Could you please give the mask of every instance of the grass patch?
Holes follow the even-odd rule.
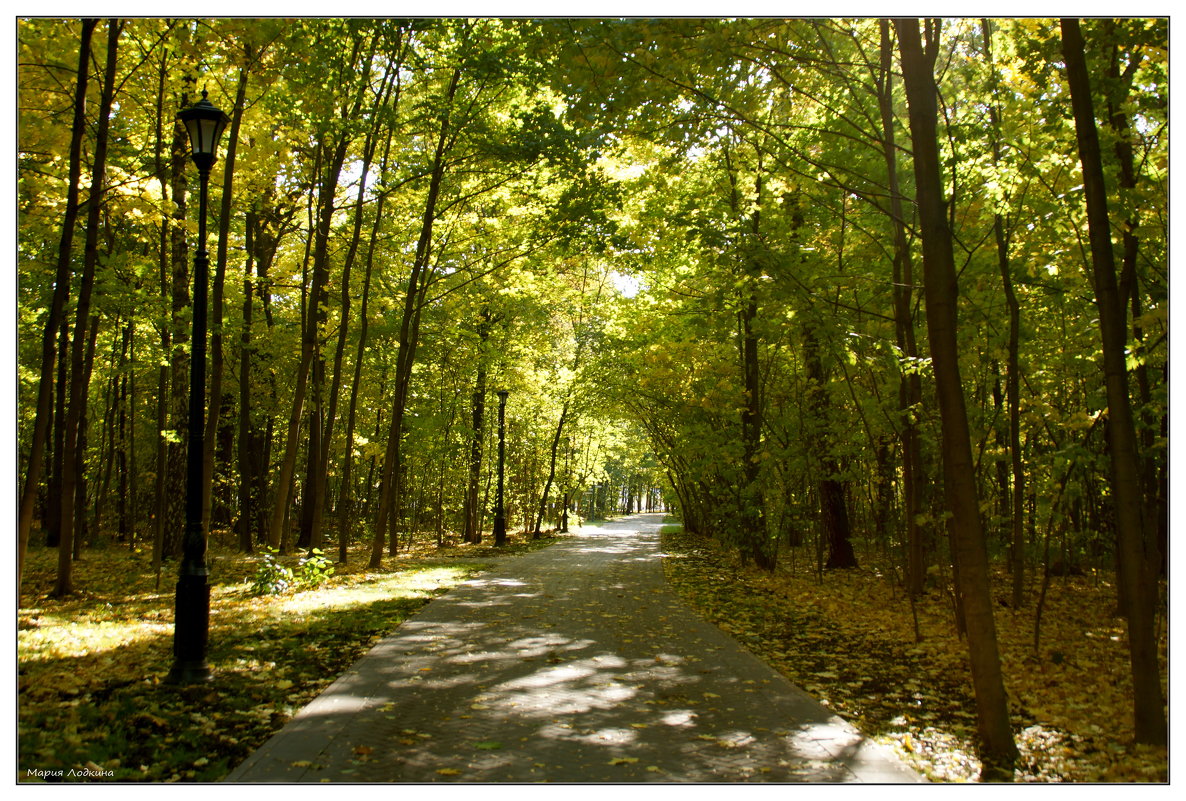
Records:
[[[484,546],[422,547],[384,560],[383,570],[366,570],[368,548],[359,545],[328,581],[316,589],[258,598],[250,593],[251,578],[262,557],[213,546],[209,660],[216,677],[207,685],[177,688],[162,683],[172,663],[174,565],[167,565],[158,591],[148,555],[114,547],[86,552],[75,568],[79,592],[67,599],[51,599],[57,551],[31,547],[26,563],[23,599],[18,616],[18,781],[98,781],[213,782],[226,775],[379,640],[434,597],[491,567],[495,561],[554,543],[555,539],[515,540],[505,549]]]

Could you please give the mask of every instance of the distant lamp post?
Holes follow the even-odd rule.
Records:
[[[508,390],[497,390],[499,398],[498,428],[499,434],[498,469],[498,479],[496,499],[496,509],[493,529],[496,547],[505,546],[507,542],[506,521],[504,498],[505,442],[505,412]]]
[[[183,553],[175,599],[174,663],[165,681],[171,684],[190,684],[208,681],[212,676],[206,660],[209,625],[209,605],[210,593],[206,560],[206,539],[202,517],[202,489],[204,440],[207,315],[207,294],[209,262],[206,246],[207,191],[210,170],[215,160],[216,148],[229,118],[207,100],[207,92],[203,89],[201,101],[177,114],[187,129],[191,147],[191,158],[199,170],[200,179],[198,240],[194,263],[191,354],[186,491],[186,525],[183,542]]]

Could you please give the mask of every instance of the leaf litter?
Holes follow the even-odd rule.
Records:
[[[663,532],[664,567],[669,582],[698,611],[833,711],[888,748],[933,782],[980,781],[981,765],[975,751],[976,717],[966,646],[955,630],[950,600],[936,589],[915,602],[923,641],[915,642],[910,603],[901,589],[876,570],[858,569],[794,575],[782,568],[773,574],[740,564],[735,552],[670,527]],[[1167,749],[1133,745],[1130,671],[1123,619],[1117,618],[1115,588],[1109,575],[1059,578],[1047,598],[1038,653],[1033,648],[1034,598],[1019,611],[998,606],[996,620],[1015,739],[1022,757],[1013,779],[1028,782],[1166,782],[1168,775]],[[1168,631],[1163,617],[1160,643],[1163,681],[1166,673]],[[1007,581],[1002,575],[995,585],[1003,598]]]
[[[211,782],[222,779],[385,635],[437,595],[490,567],[496,558],[548,545],[552,540],[513,542],[511,547],[461,546],[438,549],[428,544],[386,559],[383,570],[366,569],[369,544],[358,545],[322,588],[259,598],[248,592],[259,558],[212,545],[210,648],[208,659],[216,677],[207,685],[173,687],[164,683],[172,661],[174,564],[166,563],[158,591],[148,554],[114,546],[86,551],[74,567],[79,592],[65,599],[52,598],[57,549],[29,548],[18,618],[18,782],[94,780],[85,776],[71,778],[70,771],[92,770],[108,781]]]

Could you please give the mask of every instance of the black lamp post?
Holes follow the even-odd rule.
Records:
[[[496,392],[499,397],[499,409],[498,418],[499,430],[498,481],[496,499],[496,509],[494,523],[494,534],[496,547],[505,546],[507,542],[506,521],[504,501],[505,434],[505,408],[508,394],[508,390],[503,389]]]
[[[208,181],[218,142],[230,118],[207,100],[207,92],[203,90],[201,100],[176,115],[185,125],[190,139],[192,160],[198,168],[200,177],[198,242],[195,256],[192,307],[191,373],[189,407],[186,491],[186,525],[183,542],[183,553],[175,599],[174,662],[166,681],[172,684],[190,684],[210,680],[211,672],[206,660],[209,620],[209,589],[206,559],[206,539],[202,517],[202,497],[207,319],[207,293],[209,262],[206,246],[207,189]]]

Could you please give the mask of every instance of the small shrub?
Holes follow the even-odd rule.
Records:
[[[309,554],[300,558],[296,572],[296,579],[302,586],[311,588],[319,586],[325,582],[334,572],[334,567],[322,550],[314,548]]]
[[[296,580],[293,571],[279,562],[277,549],[266,548],[262,560],[257,567],[250,592],[254,595],[274,595],[282,593],[293,587]]]

